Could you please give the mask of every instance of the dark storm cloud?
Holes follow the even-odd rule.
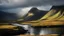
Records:
[[[64,5],[64,0],[32,0],[28,1],[30,4],[41,5]]]
[[[48,5],[56,5],[54,6],[59,5],[64,5],[64,0],[0,0],[0,6],[1,10],[3,8],[11,8],[16,7],[14,8],[19,7],[24,7],[35,6]]]

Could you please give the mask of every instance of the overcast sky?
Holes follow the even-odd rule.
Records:
[[[22,16],[28,12],[32,7],[36,7],[40,9],[41,10],[47,10],[45,11],[51,10],[49,9],[53,6],[52,5],[56,6],[60,5],[64,5],[64,0],[0,0],[0,10],[2,10],[8,12],[14,13],[18,13],[18,15],[22,14]]]
[[[0,0],[0,8],[4,8],[2,7],[6,8],[9,7],[7,8],[14,7],[24,7],[35,6],[48,5],[63,5],[64,4],[64,0]]]

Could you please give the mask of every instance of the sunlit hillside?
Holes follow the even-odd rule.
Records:
[[[36,26],[40,26],[53,25],[64,25],[64,8],[59,8],[58,6],[58,10],[56,7],[56,9],[54,8],[49,11],[47,12],[49,13],[47,13],[39,19],[38,20],[30,21],[20,22],[18,23],[25,24],[32,24],[34,26],[35,25]]]

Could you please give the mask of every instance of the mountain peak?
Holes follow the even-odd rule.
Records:
[[[34,7],[32,8],[31,8],[29,12],[32,13],[37,12],[39,10],[35,7]]]

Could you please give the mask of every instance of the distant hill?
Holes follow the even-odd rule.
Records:
[[[0,11],[0,22],[5,22],[12,21],[18,19],[18,18],[15,13],[11,13]]]

